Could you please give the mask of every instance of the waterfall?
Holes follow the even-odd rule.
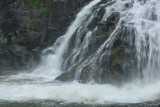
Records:
[[[53,47],[50,49],[53,49],[54,53],[55,54],[50,54],[44,57],[43,56],[42,63],[42,64],[37,67],[38,68],[34,70],[33,73],[34,74],[47,75],[52,76],[54,78],[61,74],[61,67],[60,69],[61,64],[63,61],[63,55],[67,49],[68,47],[68,43],[70,39],[73,35],[74,33],[80,25],[82,23],[86,20],[89,14],[91,14],[93,6],[100,2],[100,0],[94,0],[86,6],[78,13],[76,18],[70,26],[65,34],[57,40]],[[56,43],[60,43],[60,45],[56,47],[54,47],[58,44]]]
[[[74,21],[68,28],[67,32],[63,36],[59,37],[52,47],[50,47],[44,50],[42,56],[41,64],[32,71],[32,73],[26,74],[31,76],[31,78],[40,77],[53,80],[55,79],[60,80],[66,81],[70,80],[74,81],[74,80],[85,83],[89,82],[98,83],[106,83],[117,84],[125,82],[142,81],[147,83],[159,80],[159,67],[160,69],[159,60],[159,24],[159,8],[158,6],[159,2],[154,0],[153,1],[149,0],[124,0],[109,0],[104,3],[99,0],[94,0],[84,7],[77,15]],[[52,51],[48,55],[48,51]],[[25,75],[24,77],[28,78],[29,77]],[[19,77],[23,77],[23,73],[22,75]],[[95,5],[99,3],[99,5]]]
[[[32,102],[55,105],[53,102],[63,103],[65,105],[70,104],[76,104],[76,106],[83,104],[86,106],[95,105],[100,105],[104,106],[112,103],[114,107],[119,105],[117,103],[123,104],[127,104],[131,105],[139,102],[142,106],[151,102],[156,103],[155,101],[159,102],[160,96],[160,0],[93,0],[80,11],[73,22],[68,28],[66,33],[57,39],[53,46],[46,49],[42,52],[42,57],[41,64],[36,67],[35,69],[28,73],[22,73],[15,75],[8,75],[0,76],[0,105],[2,101],[9,102]],[[48,103],[44,102],[44,101],[51,101]]]
[[[160,66],[159,51],[160,53],[159,42],[159,19],[160,15],[158,14],[159,10],[159,6],[158,6],[160,2],[155,0],[147,0],[149,1],[143,0],[124,0],[126,1],[120,0],[111,0],[106,3],[99,6],[97,8],[87,21],[82,24],[81,25],[76,32],[76,37],[71,45],[75,45],[75,47],[72,47],[66,59],[64,63],[63,67],[68,73],[74,69],[75,73],[75,79],[79,81],[88,82],[92,82],[90,81],[101,83],[104,81],[109,83],[117,79],[110,76],[110,74],[114,75],[115,74],[120,75],[124,75],[120,77],[122,81],[130,80],[133,81],[139,80],[145,82],[149,82],[159,80],[159,72]],[[119,48],[123,50],[123,54],[121,59],[117,59],[113,57],[114,51]],[[89,27],[96,17],[100,17],[99,22],[103,24],[99,27],[97,25],[93,25],[91,30]],[[117,60],[117,65],[122,62],[121,67],[124,70],[118,71],[113,70],[112,65],[116,63]],[[98,34],[101,30],[98,29],[103,29],[105,23],[111,24],[105,27],[106,30],[108,26],[108,30],[109,33],[104,33]],[[99,14],[105,6],[105,11],[103,15]],[[123,42],[118,46],[113,46],[118,42]],[[100,43],[95,42],[100,38],[105,39],[98,42]],[[129,61],[120,61],[125,59]],[[111,23],[112,19],[114,22],[114,24]],[[92,42],[94,46],[91,46]],[[96,49],[91,49],[93,47]],[[95,46],[98,45],[98,47]]]

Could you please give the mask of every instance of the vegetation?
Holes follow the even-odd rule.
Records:
[[[45,4],[43,3],[41,3],[41,7],[45,7]]]
[[[6,44],[7,42],[7,38],[5,38],[1,36],[0,37],[0,43],[4,44],[2,43]]]
[[[37,9],[40,5],[40,0],[27,0],[28,3],[30,7],[35,8],[33,9]]]
[[[24,33],[21,32],[20,35],[20,39],[23,40],[24,38]]]
[[[42,18],[45,19],[50,17],[50,15],[48,7],[46,9],[42,14]]]
[[[2,43],[6,44],[7,42],[7,38],[4,37],[2,32],[0,28],[0,43],[4,44]]]
[[[42,4],[40,0],[27,0],[28,3],[30,7],[34,8],[35,9],[39,8],[41,5],[41,7],[45,7],[45,4],[43,2]],[[45,19],[50,17],[50,15],[48,7],[47,6],[45,10],[42,14],[42,18]]]
[[[28,24],[27,26],[27,30],[28,32],[33,31],[34,27],[34,24]]]

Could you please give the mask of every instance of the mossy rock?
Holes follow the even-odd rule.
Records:
[[[74,76],[75,72],[67,72],[63,73],[55,79],[61,81],[63,82],[67,82],[72,81],[74,80]]]

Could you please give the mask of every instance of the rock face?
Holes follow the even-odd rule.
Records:
[[[106,7],[110,6],[115,2],[109,2],[105,0],[102,0],[100,4],[102,3],[104,5],[97,5],[94,7],[92,15],[90,16],[86,22],[82,23],[80,27],[77,30],[72,38],[65,56],[64,57],[64,62],[62,65],[62,71],[64,71],[64,73],[58,77],[57,76],[57,80],[64,81],[70,81],[75,79],[83,83],[91,82],[102,83],[119,84],[124,82],[125,81],[129,81],[135,67],[135,54],[134,39],[135,41],[134,34],[134,28],[131,23],[129,28],[128,26],[130,25],[124,25],[125,21],[121,20],[121,13],[113,10],[107,11]],[[128,8],[132,6],[132,2],[130,5],[126,3],[126,8]]]
[[[40,54],[41,50],[47,47],[52,45],[58,37],[65,33],[66,30],[69,25],[74,18],[74,17],[79,9],[86,3],[90,1],[91,0],[35,0],[37,1],[31,0],[1,0],[0,3],[0,51],[0,67],[12,67],[16,68],[23,67],[27,66],[28,64],[31,60],[36,61],[40,60],[39,59]]]
[[[65,34],[66,30],[71,23],[75,17],[76,14],[83,5],[84,7],[84,4],[86,4],[90,1],[92,0],[45,0],[45,2],[48,6],[51,11],[51,16],[49,17],[51,17],[49,21],[48,26],[47,33],[44,39],[43,46],[44,44],[44,47],[48,46],[54,43],[57,37],[61,36],[61,35]]]
[[[71,81],[76,79],[80,82],[84,83],[93,81],[99,83],[110,83],[114,84],[116,83],[125,81],[130,79],[129,76],[135,62],[134,53],[135,52],[134,47],[132,44],[134,41],[134,34],[131,38],[127,36],[134,33],[134,28],[132,32],[132,25],[128,31],[128,28],[124,25],[125,21],[121,21],[121,27],[116,30],[117,25],[119,22],[121,16],[121,12],[115,11],[111,12],[108,16],[104,17],[106,13],[106,7],[111,5],[115,2],[110,2],[105,0],[101,0],[101,1],[98,5],[94,6],[93,10],[91,14],[87,19],[76,31],[70,41],[68,45],[68,49],[63,57],[64,61],[62,65],[62,70],[64,73],[57,78],[57,80],[64,81]],[[22,68],[39,61],[41,51],[45,48],[53,45],[57,38],[64,34],[71,23],[74,19],[78,11],[86,4],[92,0],[1,0],[0,3],[0,67],[18,68]],[[132,7],[132,2],[125,5],[125,8],[129,8]],[[108,38],[109,40],[107,46],[103,45]]]

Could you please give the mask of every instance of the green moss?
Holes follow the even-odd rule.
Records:
[[[42,14],[42,18],[45,19],[50,17],[49,9],[47,7],[44,12]]]
[[[33,31],[34,27],[34,24],[28,24],[27,26],[27,30],[28,32]]]
[[[39,8],[40,4],[40,0],[27,0],[28,3],[30,7],[34,8],[35,9]]]
[[[41,7],[45,7],[45,4],[43,3],[41,3]]]
[[[7,38],[5,38],[1,30],[0,31],[0,43],[5,44],[7,43]]]
[[[6,44],[7,42],[7,38],[5,38],[1,36],[0,38],[0,42],[3,44]]]
[[[20,35],[20,39],[23,40],[24,38],[24,33],[21,32]]]

